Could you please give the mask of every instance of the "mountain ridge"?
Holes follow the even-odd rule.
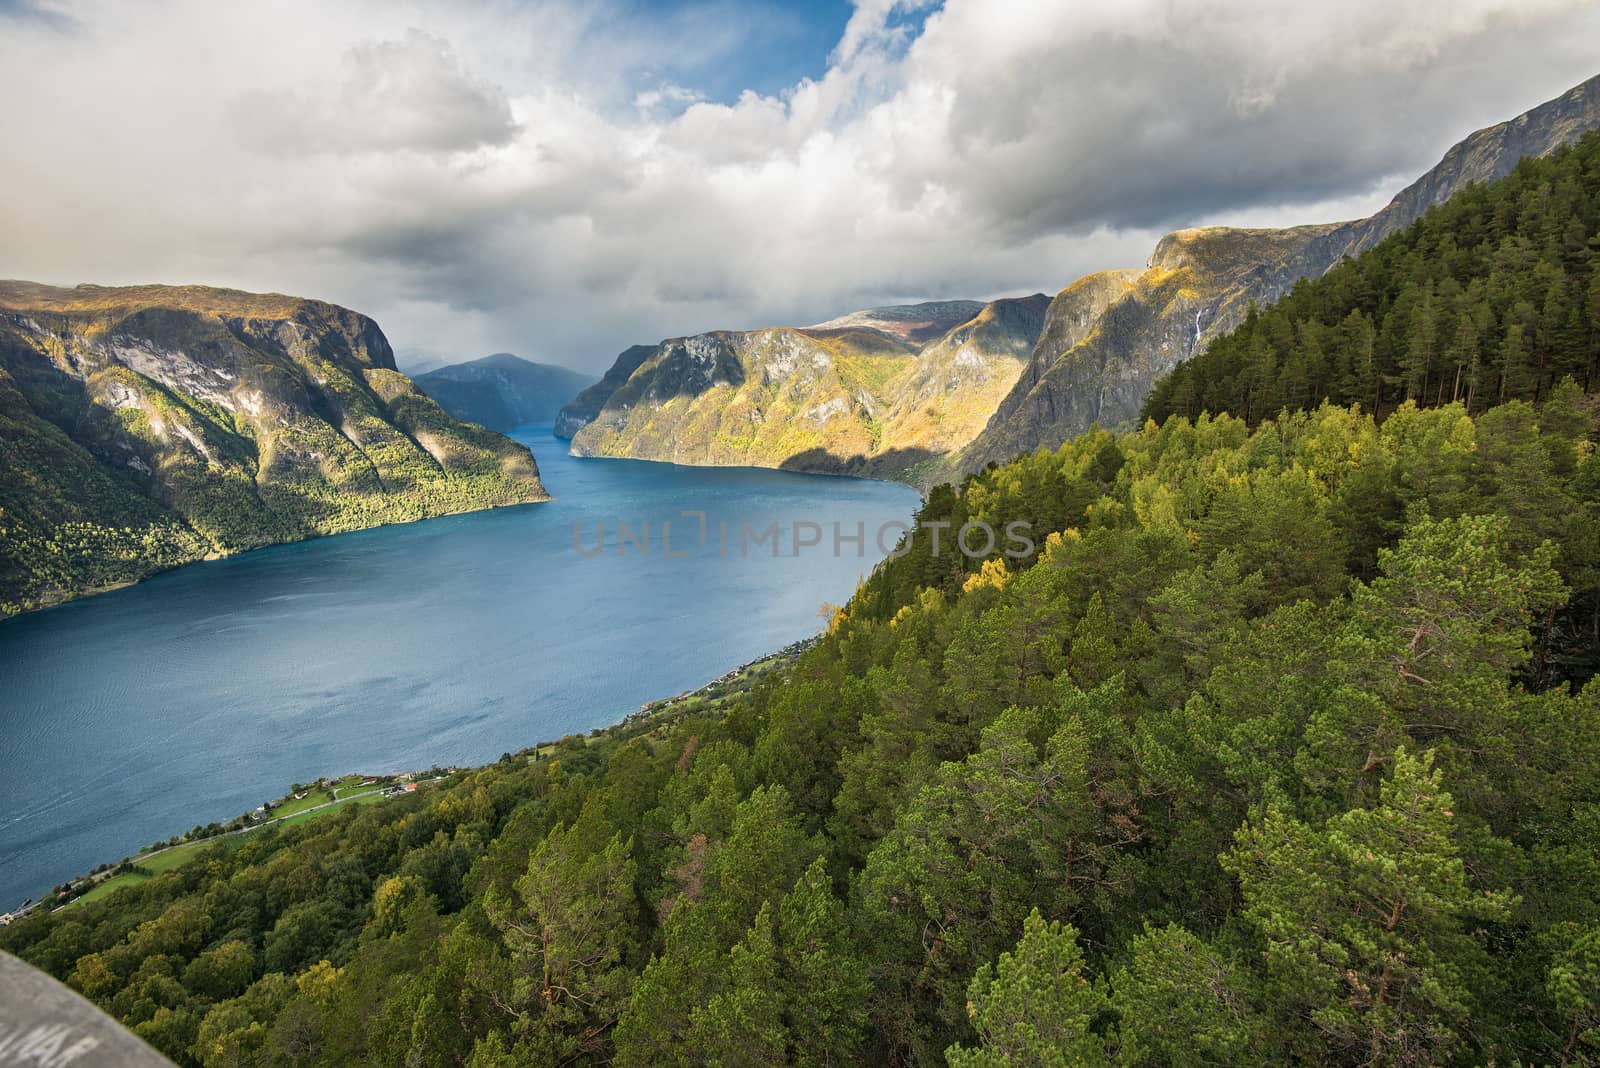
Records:
[[[1117,426],[1133,421],[1158,378],[1243,322],[1251,306],[1270,303],[1303,278],[1321,276],[1347,256],[1364,251],[1470,184],[1503,176],[1524,156],[1545,154],[1600,126],[1600,75],[1518,116],[1467,135],[1378,212],[1366,219],[1271,229],[1213,226],[1175,230],[1161,238],[1144,267],[1092,272],[1060,290],[1045,310],[1036,341],[977,428],[913,429],[915,409],[896,392],[916,376],[908,367],[897,369],[879,389],[851,392],[830,384],[804,412],[829,404],[831,416],[855,415],[835,425],[840,437],[808,432],[806,448],[785,450],[771,430],[763,448],[716,449],[692,440],[685,445],[639,411],[629,416],[611,402],[629,403],[625,385],[638,373],[650,374],[662,347],[635,347],[624,353],[591,395],[562,413],[560,429],[579,455],[617,455],[691,463],[749,463],[900,479],[925,488],[1037,448],[1054,448],[1093,425]],[[815,340],[839,330],[871,330],[928,352],[940,343],[929,331],[944,325],[940,338],[959,326],[938,320],[966,310],[976,302],[945,301],[864,309],[805,328],[782,328]],[[984,389],[1011,369],[1006,359],[991,353]],[[956,403],[967,410],[990,399],[981,391]],[[717,420],[702,410],[694,421],[702,429]],[[740,332],[712,331],[692,338],[730,337]]]
[[[196,286],[62,287],[14,281],[0,283],[0,587],[0,616],[139,580],[170,567],[280,542],[457,512],[548,499],[530,452],[496,433],[453,420],[397,369],[389,342],[373,319],[319,300]]]
[[[1025,375],[979,437],[944,469],[951,478],[1035,448],[1054,448],[1093,425],[1116,426],[1137,418],[1143,399],[1162,375],[1218,337],[1240,325],[1251,304],[1268,304],[1287,293],[1299,279],[1324,275],[1346,257],[1360,254],[1420,218],[1427,210],[1470,185],[1505,176],[1523,157],[1544,155],[1600,126],[1600,79],[1599,75],[1513,118],[1471,133],[1449,149],[1439,162],[1397,194],[1383,209],[1365,219],[1271,231],[1247,231],[1224,227],[1174,231],[1161,239],[1137,285],[1102,310],[1101,337],[1086,336],[1066,346],[1044,341],[1029,363],[1038,370],[1030,383]],[[1283,234],[1251,262],[1216,247],[1228,234]],[[1174,292],[1160,272],[1178,266],[1193,272],[1187,295]],[[1185,353],[1176,342],[1193,319],[1193,342]],[[1192,256],[1196,234],[1206,238],[1199,257]]]

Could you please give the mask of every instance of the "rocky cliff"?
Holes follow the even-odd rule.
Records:
[[[553,422],[561,408],[583,390],[597,383],[595,378],[560,366],[533,362],[510,353],[498,353],[476,360],[450,365],[416,376],[414,383],[453,417],[505,432],[520,426]]]
[[[977,469],[992,461],[1003,461],[1042,446],[1053,448],[1094,424],[1115,425],[1134,418],[1154,381],[1213,337],[1237,326],[1250,306],[1247,280],[1256,277],[1264,264],[1279,264],[1333,227],[1313,226],[1278,230],[1247,230],[1217,227],[1178,231],[1162,238],[1144,271],[1108,271],[1085,277],[1057,295],[1047,315],[1048,322],[1026,368],[980,434],[960,454],[948,474]]]
[[[951,476],[1040,447],[1053,448],[1096,423],[1110,427],[1134,419],[1154,382],[1180,361],[1238,325],[1251,304],[1270,304],[1302,278],[1320,276],[1347,255],[1357,255],[1418,220],[1426,211],[1471,184],[1505,176],[1523,157],[1544,155],[1600,126],[1600,80],[1599,76],[1514,119],[1474,133],[1448,151],[1438,164],[1370,218],[1345,223],[1267,231],[1214,228],[1178,231],[1162,239],[1144,272],[1108,272],[1089,276],[1063,291],[1052,305],[1050,323],[1070,317],[1075,329],[1058,331],[1048,324],[1024,372],[985,429],[945,472]]]
[[[938,337],[923,349],[905,380],[897,386],[895,401],[882,427],[882,438],[891,449],[875,466],[877,473],[898,476],[904,472],[891,467],[891,457],[908,458],[914,449],[941,458],[957,453],[976,436],[1024,370],[1044,326],[1050,299],[1044,294],[1001,300],[980,307],[970,319]]]
[[[766,466],[919,480],[919,475],[972,438],[1024,367],[1043,323],[1047,299],[1043,295],[992,302],[948,301],[861,311],[811,327],[712,332],[663,342],[626,369],[640,353],[628,349],[593,394],[600,394],[612,379],[625,378],[605,396],[594,418],[573,434],[574,455],[632,457],[690,464]]]
[[[0,615],[133,581],[163,568],[278,542],[461,511],[547,499],[530,452],[497,434],[453,419],[396,370],[390,345],[372,319],[323,302],[200,287],[57,288],[24,282],[0,282]]]

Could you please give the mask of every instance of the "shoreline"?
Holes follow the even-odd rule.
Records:
[[[85,589],[49,602],[21,608],[13,613],[0,610],[0,635],[7,622],[142,585],[155,578],[203,565],[238,559],[256,553],[393,527],[406,527],[435,520],[552,502],[556,498],[547,492],[542,498],[443,512],[414,519],[388,522],[324,533],[312,533],[305,536],[276,541],[230,552],[213,553],[206,556],[154,570],[140,577],[104,586]]]
[[[107,891],[103,885],[123,876],[140,876],[126,884],[130,887],[164,875],[184,862],[156,871],[140,871],[141,863],[185,848],[199,854],[212,845],[328,811],[347,803],[369,803],[392,799],[483,765],[435,767],[422,771],[406,771],[371,775],[355,773],[322,778],[225,822],[217,821],[151,844],[117,862],[107,862],[49,889],[0,916],[1,927],[44,909],[53,912],[73,906],[94,893],[115,893],[126,886]],[[698,687],[668,697],[650,701],[610,723],[581,732],[541,741],[506,754],[534,762],[569,738],[596,739],[618,731],[650,728],[665,716],[683,713],[702,704],[714,709],[731,694],[781,666],[790,663],[821,640],[820,632],[737,666]],[[308,799],[318,792],[330,792],[330,801],[303,806],[273,817],[272,812]],[[338,798],[339,789],[358,791]],[[352,785],[342,785],[353,779],[362,780]]]

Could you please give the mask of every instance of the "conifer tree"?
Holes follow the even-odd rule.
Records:
[[[1046,922],[1035,908],[1024,921],[1022,937],[1012,951],[1001,954],[998,964],[981,967],[969,987],[968,1013],[980,1040],[974,1048],[957,1044],[945,1052],[950,1068],[1089,1068],[1109,1063],[1105,1041],[1093,1028],[1108,1006],[1106,992],[1083,974],[1083,960],[1075,929],[1054,921]]]

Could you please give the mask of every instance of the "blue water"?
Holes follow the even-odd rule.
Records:
[[[508,750],[614,722],[646,701],[691,689],[742,663],[817,631],[822,602],[842,602],[883,554],[876,542],[892,547],[918,496],[902,485],[751,469],[701,469],[631,461],[572,459],[545,428],[516,435],[533,449],[554,502],[444,518],[276,547],[166,573],[142,584],[0,623],[0,907],[9,907],[85,870],[198,824],[230,818],[317,776],[488,762]],[[636,534],[650,525],[649,555],[618,551],[617,521]],[[778,522],[782,552],[740,538],[742,523],[759,532]],[[601,521],[606,525],[605,551],[592,557],[576,551],[573,524],[592,553]],[[867,544],[833,543],[834,522],[849,536],[865,523]],[[707,512],[707,544],[699,545],[700,520],[678,515],[693,508]],[[671,530],[671,559],[662,554],[663,521]]]

